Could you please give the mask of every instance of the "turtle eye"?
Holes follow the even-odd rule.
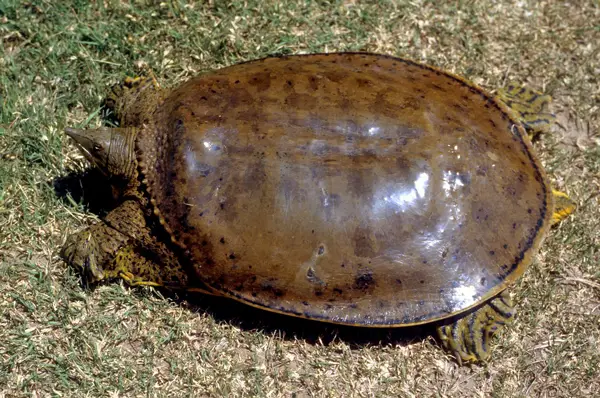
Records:
[[[93,151],[96,152],[101,152],[103,149],[101,145],[99,144],[94,144],[93,147]]]

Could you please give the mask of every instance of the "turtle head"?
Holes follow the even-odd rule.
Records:
[[[133,178],[137,165],[135,154],[135,140],[137,133],[136,128],[114,128],[103,127],[96,129],[84,129],[66,128],[65,133],[73,139],[80,150],[88,160],[100,169],[103,173],[109,177],[116,177],[125,180],[129,180]]]

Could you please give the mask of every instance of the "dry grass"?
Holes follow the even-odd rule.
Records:
[[[597,1],[447,1],[316,2],[212,1],[183,6],[182,2],[61,2],[4,0],[0,5],[0,323],[0,397],[27,396],[334,396],[499,396],[573,397],[597,394],[600,388],[600,6]],[[79,179],[61,178],[87,166],[61,133],[63,126],[98,122],[98,105],[108,86],[128,75],[142,74],[150,68],[164,84],[175,85],[198,72],[270,54],[342,50],[364,50],[410,57],[449,69],[493,90],[509,80],[519,80],[554,95],[562,126],[554,134],[542,137],[535,145],[558,188],[565,190],[580,204],[576,215],[553,230],[540,255],[514,292],[520,304],[518,320],[497,339],[493,361],[485,366],[459,367],[427,337],[430,330],[403,332],[351,330],[269,315],[220,298],[165,299],[152,289],[128,289],[117,283],[90,290],[81,289],[77,277],[55,254],[67,235],[94,220],[96,190],[81,190]]]

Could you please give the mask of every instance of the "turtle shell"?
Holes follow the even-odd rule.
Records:
[[[218,293],[273,311],[342,324],[374,326],[405,326],[432,321],[464,311],[499,293],[524,271],[549,224],[552,206],[551,191],[522,127],[507,108],[481,89],[447,72],[404,59],[363,53],[341,53],[274,57],[235,65],[194,78],[173,91],[156,110],[150,123],[143,127],[137,142],[138,158],[154,209],[175,243],[182,247],[199,278]]]

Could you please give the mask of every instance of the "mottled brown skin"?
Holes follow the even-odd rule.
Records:
[[[62,252],[67,261],[91,273],[94,280],[118,276],[137,284],[176,285],[220,294],[273,311],[335,323],[370,326],[407,326],[446,318],[480,306],[456,322],[440,327],[441,341],[462,361],[486,359],[488,338],[513,314],[509,296],[502,291],[524,271],[551,222],[554,196],[517,115],[487,93],[453,75],[406,60],[369,54],[324,54],[263,59],[233,66],[192,79],[167,95],[148,81],[135,82],[110,99],[124,129],[100,132],[101,139],[74,138],[97,166],[111,165],[94,146],[98,142],[136,142],[121,149],[112,169],[120,170],[125,201],[101,224],[72,237]],[[537,123],[535,111],[527,114],[527,98],[517,91],[515,101],[525,98],[520,119]]]

